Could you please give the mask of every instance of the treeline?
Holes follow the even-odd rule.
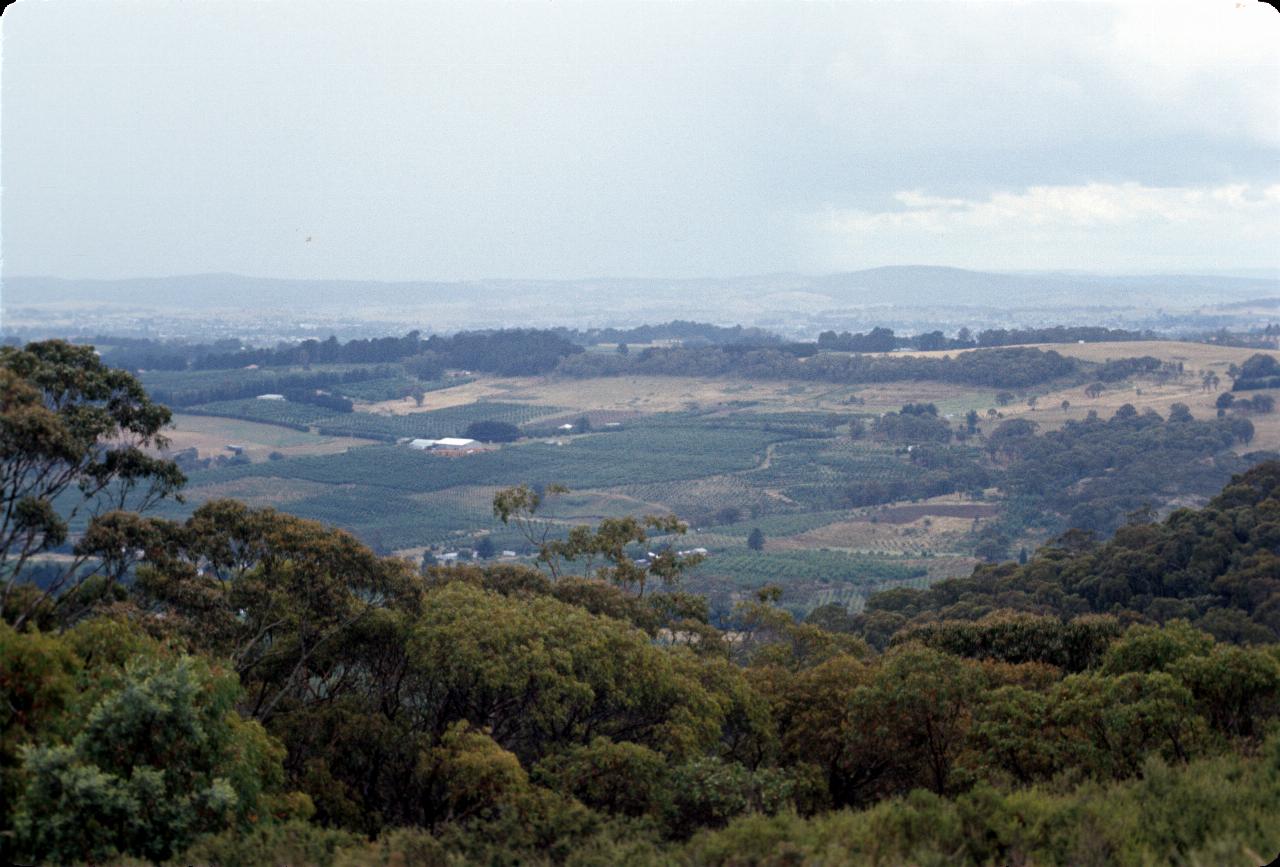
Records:
[[[295,344],[281,344],[274,348],[253,348],[224,353],[207,353],[192,361],[192,369],[209,370],[245,367],[252,364],[262,367],[294,366],[312,364],[362,364],[395,362],[421,352],[423,342],[418,331],[412,331],[403,337],[359,338],[340,343],[334,335],[323,341],[311,339]]]
[[[425,368],[423,378],[437,378],[445,368],[460,368],[507,375],[542,373],[552,369],[562,358],[582,352],[582,347],[615,342],[623,352],[628,344],[675,340],[683,348],[774,349],[803,358],[825,349],[861,353],[886,353],[896,349],[939,350],[1002,347],[1026,343],[1064,343],[1154,339],[1154,333],[1091,327],[1056,327],[1039,329],[991,329],[972,335],[966,327],[953,339],[938,331],[911,336],[897,335],[889,328],[877,327],[866,333],[823,331],[814,343],[792,343],[765,329],[739,326],[728,327],[676,320],[668,323],[624,329],[519,329],[461,332],[451,336],[433,335],[424,339],[417,330],[400,337],[358,338],[342,342],[335,337],[280,344],[273,348],[247,348],[235,337],[206,344],[104,336],[93,338],[108,363],[132,370],[216,370],[257,367],[307,366],[313,364],[387,364],[412,359]]]
[[[1042,343],[1075,343],[1081,341],[1088,343],[1141,341],[1159,339],[1152,330],[1135,331],[1092,326],[1053,326],[1044,328],[1006,329],[990,329],[979,332],[976,339],[977,346],[988,347]]]
[[[193,363],[195,369],[226,369],[256,364],[262,367],[320,364],[363,364],[408,361],[421,371],[419,378],[434,379],[446,368],[459,368],[506,375],[523,375],[547,372],[562,358],[582,351],[581,347],[553,331],[530,329],[460,332],[451,336],[432,335],[424,340],[416,330],[400,338],[355,339],[342,343],[332,336],[324,341],[309,340],[272,349],[254,349],[225,354],[204,356]]]
[[[941,358],[821,354],[806,357],[774,349],[750,349],[732,350],[722,347],[687,348],[651,348],[624,356],[610,353],[588,353],[566,358],[555,368],[558,374],[573,377],[615,376],[645,374],[687,376],[736,376],[749,379],[791,379],[849,383],[929,380],[990,387],[1019,388],[1039,384],[1073,374],[1081,368],[1076,361],[1056,353],[1027,347],[977,351]]]
[[[357,368],[346,371],[277,371],[261,370],[237,372],[217,381],[211,381],[202,377],[192,379],[190,383],[170,385],[154,384],[148,387],[155,401],[171,406],[184,407],[214,402],[252,398],[265,393],[276,393],[288,396],[288,399],[332,408],[339,412],[351,412],[351,401],[338,396],[316,394],[320,391],[340,389],[340,385],[390,377],[399,373],[395,368],[381,366]]]
[[[339,413],[349,413],[353,411],[354,407],[353,401],[340,395],[331,394],[313,389],[287,389],[280,393],[289,401],[313,405]]]
[[[866,333],[836,332],[832,330],[822,332],[817,339],[818,347],[824,350],[854,352],[888,352],[898,349],[910,349],[928,351],[1000,347],[1030,344],[1058,344],[1082,342],[1113,342],[1157,339],[1157,335],[1150,330],[1136,331],[1089,326],[1055,326],[1042,328],[1010,329],[987,329],[974,334],[967,328],[962,328],[954,338],[948,337],[940,330],[909,336],[896,336],[893,330],[878,326]]]
[[[687,345],[720,345],[746,343],[757,345],[775,345],[784,342],[781,337],[763,328],[736,325],[728,327],[690,321],[674,320],[667,323],[652,325],[642,325],[631,328],[603,328],[581,329],[559,328],[553,330],[575,343],[585,346],[604,344],[646,344],[661,341],[678,341]]]
[[[420,379],[437,379],[445,368],[468,369],[504,375],[527,375],[550,371],[560,359],[583,351],[582,347],[557,330],[509,329],[502,330],[461,332],[450,336],[432,335],[424,339],[417,330],[400,337],[359,338],[341,342],[334,335],[325,340],[308,339],[297,343],[283,343],[273,348],[244,348],[237,338],[209,344],[194,344],[102,337],[94,339],[104,347],[103,357],[106,362],[131,370],[232,370],[255,365],[260,368],[306,366],[314,364],[382,364],[405,362]]]
[[[1147,374],[1163,370],[1172,377],[1183,372],[1183,362],[1163,362],[1159,359],[1151,356],[1142,356],[1107,360],[1092,371],[1092,375],[1102,382],[1116,382],[1141,374]]]
[[[104,361],[113,366],[133,371],[177,371],[189,369],[195,360],[210,354],[224,354],[240,351],[244,346],[239,338],[229,338],[208,343],[194,343],[182,340],[162,340],[146,338],[132,338],[107,335],[98,335],[87,339],[78,339],[74,342],[95,346],[99,350]]]

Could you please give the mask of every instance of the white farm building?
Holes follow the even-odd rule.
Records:
[[[471,450],[479,446],[476,440],[468,438],[451,437],[436,439],[430,439],[416,438],[408,441],[409,447],[416,450],[427,450],[445,452],[455,452],[461,450]]]

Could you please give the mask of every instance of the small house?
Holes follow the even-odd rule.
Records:
[[[426,450],[434,447],[438,441],[431,439],[415,438],[408,440],[409,447],[416,450]]]

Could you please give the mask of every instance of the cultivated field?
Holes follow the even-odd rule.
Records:
[[[230,455],[227,445],[242,445],[252,461],[265,461],[272,451],[292,457],[337,454],[351,448],[368,445],[369,440],[346,437],[322,436],[276,425],[219,417],[176,413],[173,417],[173,426],[165,431],[171,442],[169,449],[173,452],[195,447],[201,458]]]
[[[978,534],[989,527],[1009,535],[1006,557],[1046,539],[1048,532],[1025,523],[1002,525],[1004,504],[991,480],[977,502],[970,481],[938,497],[929,486],[953,467],[994,467],[981,438],[947,444],[944,463],[916,460],[905,443],[888,442],[874,435],[875,419],[908,403],[933,403],[956,430],[969,410],[977,410],[984,435],[1008,418],[1027,417],[1047,431],[1095,410],[1106,419],[1125,403],[1167,415],[1170,404],[1184,402],[1198,419],[1213,419],[1217,395],[1231,386],[1226,367],[1246,360],[1253,351],[1184,343],[1136,342],[1043,346],[1091,362],[1145,355],[1184,365],[1181,378],[1145,374],[1107,385],[1098,398],[1085,397],[1082,383],[1028,389],[998,408],[995,389],[926,382],[851,384],[646,376],[587,379],[482,377],[425,393],[421,407],[412,399],[358,402],[354,413],[333,413],[308,404],[243,400],[201,405],[200,410],[249,415],[275,424],[190,414],[176,415],[172,448],[196,447],[202,457],[229,454],[226,445],[243,445],[252,463],[192,472],[191,505],[224,495],[346,527],[379,549],[419,558],[425,549],[465,551],[482,536],[529,556],[518,533],[493,519],[490,500],[498,488],[523,483],[568,485],[573,492],[548,500],[542,514],[557,529],[627,515],[676,513],[692,526],[688,536],[666,540],[681,548],[702,547],[711,553],[693,581],[726,607],[766,581],[786,585],[785,605],[807,609],[827,597],[856,607],[875,586],[914,586],[972,570]],[[448,458],[339,434],[382,437],[457,435],[473,420],[507,420],[539,435],[466,457]],[[1235,452],[1280,447],[1280,414],[1252,416],[1256,437]],[[369,396],[401,388],[395,377],[356,383]],[[588,417],[594,431],[563,433],[555,428]],[[765,536],[763,552],[749,551],[746,537],[758,527]],[[868,426],[865,435],[851,439],[849,420],[860,417]],[[1206,390],[1201,383],[1205,371],[1218,373],[1219,386]]]
[[[484,377],[464,385],[428,393],[421,408],[409,399],[356,406],[365,411],[404,413],[461,405],[481,400],[510,401],[561,407],[568,411],[625,411],[647,413],[671,412],[749,405],[765,410],[817,409],[828,410],[848,409],[846,399],[859,393],[860,387],[824,383],[747,381],[730,379],[703,379],[692,377],[637,376],[580,379],[549,377],[502,378]]]

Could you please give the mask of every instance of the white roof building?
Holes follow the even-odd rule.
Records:
[[[468,438],[447,437],[432,441],[425,441],[441,447],[450,448],[459,448],[475,444],[476,440]]]
[[[432,447],[437,444],[437,440],[416,438],[409,440],[408,444],[411,449],[424,450]]]
[[[256,395],[256,399],[261,400],[282,401],[287,400],[283,394],[269,393]]]

